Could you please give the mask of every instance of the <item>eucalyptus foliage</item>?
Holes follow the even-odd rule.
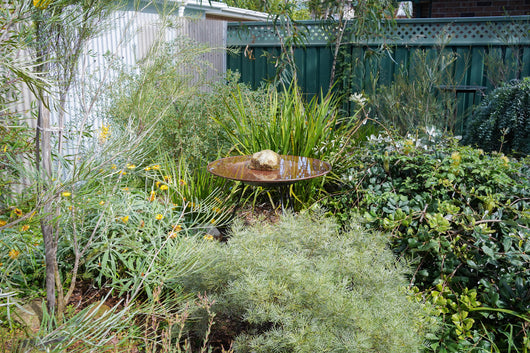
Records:
[[[9,207],[16,203],[23,204],[28,197],[27,193],[22,193],[23,189],[29,189],[29,185],[24,185],[23,177],[16,168],[11,167],[13,159],[22,164],[24,159],[34,152],[33,139],[33,133],[28,122],[34,109],[30,107],[29,111],[22,111],[19,103],[22,97],[22,87],[28,87],[36,96],[40,96],[39,92],[44,92],[49,89],[49,81],[41,74],[35,71],[36,66],[29,55],[31,39],[35,31],[28,20],[33,12],[30,2],[4,1],[0,10],[0,60],[1,64],[0,71],[0,207],[0,222],[10,223]],[[15,194],[12,190],[19,190],[20,194]]]
[[[204,260],[209,266],[195,275],[187,277],[183,282],[187,290],[205,292],[216,301],[212,309],[217,313],[218,328],[235,334],[235,352],[419,352],[424,334],[432,328],[421,305],[407,298],[407,285],[404,275],[406,270],[385,247],[386,239],[384,235],[367,231],[354,222],[347,231],[341,232],[331,218],[306,213],[298,215],[284,215],[278,224],[259,223],[251,227],[235,226],[227,243],[212,248]]]
[[[415,50],[409,60],[397,67],[391,82],[387,84],[383,83],[384,78],[378,76],[377,72],[371,73],[375,76],[370,77],[373,81],[367,90],[373,90],[370,101],[371,116],[386,126],[396,130],[403,135],[410,131],[434,126],[443,131],[453,132],[457,124],[455,112],[456,104],[453,93],[444,91],[438,87],[454,85],[460,79],[453,74],[455,62],[458,58],[455,53],[444,51],[443,46],[432,51],[422,50]],[[363,58],[356,71],[363,74],[352,77],[352,82],[367,74],[361,69],[365,67],[374,67],[376,71],[383,57]]]
[[[106,110],[108,123],[122,128],[127,126],[139,133],[151,126],[155,129],[157,138],[151,141],[152,151],[148,159],[156,162],[161,152],[175,159],[184,158],[192,168],[201,168],[228,149],[222,137],[222,130],[209,118],[214,115],[224,114],[224,99],[236,90],[237,74],[227,73],[225,77],[219,76],[217,81],[207,82],[205,74],[208,64],[199,57],[212,50],[183,36],[169,42],[165,41],[158,43],[147,58],[139,63],[135,70],[116,66],[117,78],[108,85]],[[243,89],[249,95],[249,89]]]

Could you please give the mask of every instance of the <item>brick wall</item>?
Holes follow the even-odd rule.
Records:
[[[427,17],[425,13],[430,11],[431,17],[435,18],[446,17],[473,17],[496,16],[503,16],[508,15],[512,16],[523,15],[530,15],[530,0],[432,0],[432,2],[424,1],[420,1],[420,9],[421,13],[415,13],[413,17]]]

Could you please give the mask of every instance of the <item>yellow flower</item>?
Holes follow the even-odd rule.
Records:
[[[64,191],[66,192],[62,192],[61,195],[63,197],[67,197],[71,196],[71,192],[70,192]]]
[[[166,183],[170,183],[171,181],[171,176],[167,175],[165,177],[164,175],[164,180]]]
[[[129,219],[129,216],[128,215],[120,218],[122,222],[127,223]]]
[[[160,169],[160,165],[153,165],[152,168],[154,170],[159,170]]]
[[[22,209],[21,211],[19,208],[15,208],[14,212],[18,217],[19,215],[19,217],[23,215]]]
[[[509,158],[503,155],[501,158],[502,161],[503,159],[503,164],[504,166],[508,166]]]
[[[145,222],[142,220],[141,219],[140,226],[142,229],[145,225]]]
[[[101,127],[99,135],[99,140],[100,144],[104,144],[107,140],[110,135],[110,127],[105,125]]]
[[[145,167],[144,170],[144,171],[148,171],[151,170],[151,167],[147,166],[149,167]]]
[[[183,229],[182,228],[181,226],[177,224],[173,228],[168,234],[169,238],[173,238],[177,237],[178,233],[179,232]]]
[[[51,2],[51,0],[33,0],[33,5],[37,8],[41,10],[46,9],[49,5]]]
[[[21,253],[17,250],[13,249],[11,249],[8,254],[10,258],[14,260],[17,259],[20,254]]]
[[[129,189],[130,188],[126,187],[121,190],[125,191],[129,191]]]
[[[153,201],[154,201],[156,196],[156,192],[155,191],[151,191],[150,194],[149,198],[148,196],[148,201],[152,202]]]
[[[28,229],[29,231],[30,226],[28,225],[23,225],[20,230],[23,232],[27,231]]]
[[[164,184],[165,185],[161,185],[160,187],[160,190],[168,190],[168,186]]]
[[[99,205],[103,206],[105,203],[105,201],[101,201],[100,200]]]
[[[136,168],[137,167],[133,164],[127,164],[126,167],[131,170]]]
[[[157,188],[159,188],[161,184],[160,180],[159,182],[158,180],[155,184]]]
[[[186,186],[187,184],[185,180],[181,179],[180,178],[179,183],[181,186]]]
[[[111,169],[116,169],[117,168],[115,164],[112,164],[111,167]]]
[[[208,240],[212,240],[214,239],[213,235],[209,234],[205,234],[204,239]]]
[[[161,214],[157,214],[155,217],[156,220],[161,220],[165,217]]]
[[[210,223],[215,224],[216,222],[215,218],[214,220],[213,218],[210,222]]]
[[[221,209],[218,207],[214,207],[213,210],[214,212],[219,213],[221,212]]]
[[[0,227],[2,227],[6,225],[8,223],[4,220],[0,220]]]
[[[120,172],[121,175],[125,175],[128,173],[122,170]]]

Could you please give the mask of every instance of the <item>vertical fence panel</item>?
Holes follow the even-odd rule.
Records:
[[[305,52],[303,48],[296,48],[294,52],[296,67],[298,78],[298,84],[302,87],[304,92],[308,94],[311,93],[307,90],[306,81],[307,77],[305,74],[307,64]]]
[[[332,62],[332,55],[329,47],[320,46],[318,52],[318,64],[317,68],[318,72],[318,83],[319,95],[320,92],[324,93],[328,90],[329,86],[330,78],[331,73],[330,70],[326,70],[327,64],[328,63]]]
[[[523,50],[522,59],[522,64],[521,77],[530,76],[530,46],[525,46],[521,49]]]
[[[267,59],[266,57],[261,54],[263,54],[262,50],[254,50],[254,58],[255,76],[257,80],[253,80],[253,86],[256,87],[260,82],[258,78],[268,79],[268,66]]]
[[[319,90],[318,86],[319,82],[318,81],[318,53],[317,55],[318,47],[309,47],[304,50],[306,58],[306,61],[304,75],[306,77],[306,81],[304,86],[306,87],[306,92],[310,95],[317,95]]]
[[[363,43],[350,42],[342,47],[346,54],[340,58],[351,68],[351,78],[341,77],[341,86],[351,93],[363,90],[371,92],[373,78],[378,77],[378,85],[389,85],[402,67],[410,68],[416,52],[426,50],[433,64],[441,51],[445,53],[452,51],[458,56],[450,70],[455,74],[448,84],[459,87],[454,92],[457,105],[457,130],[461,130],[464,125],[464,120],[474,105],[479,103],[483,94],[493,89],[493,82],[499,84],[499,78],[506,80],[530,75],[530,16],[512,17],[420,19],[397,20],[397,25],[391,32]],[[322,88],[325,92],[329,86],[330,75],[325,73],[331,71],[333,46],[329,44],[330,38],[327,31],[330,27],[314,21],[308,21],[301,24],[307,31],[307,41],[304,50],[298,48],[295,56],[299,69],[299,80],[301,88],[309,95]],[[260,47],[270,51],[279,49],[279,42],[270,23],[257,23],[246,24],[244,31],[236,24],[229,24],[228,31],[229,45],[238,46],[243,49]],[[229,55],[229,68],[242,72],[241,80],[256,85],[265,78],[270,79],[272,75],[264,75],[262,70],[250,70],[247,57],[241,56],[240,61],[233,60]],[[392,48],[386,56],[375,58],[371,55],[371,48],[376,48],[382,45]],[[504,74],[492,64],[496,60],[504,67],[512,65],[513,69]],[[475,92],[468,87],[468,92],[460,88],[464,86],[477,86]],[[479,87],[488,87],[485,91]],[[338,63],[338,67],[345,63]]]

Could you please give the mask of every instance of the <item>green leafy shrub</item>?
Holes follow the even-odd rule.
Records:
[[[421,294],[436,306],[441,319],[447,327],[432,346],[437,351],[465,351],[472,348],[489,350],[489,342],[481,335],[488,335],[503,352],[511,345],[520,349],[524,346],[528,348],[528,311],[530,307],[530,255],[530,219],[529,215],[530,177],[528,160],[519,162],[498,154],[488,154],[470,147],[461,146],[453,139],[443,139],[434,130],[425,138],[412,137],[395,139],[382,136],[373,139],[357,151],[355,163],[347,175],[343,175],[342,194],[328,204],[340,215],[348,216],[354,206],[359,206],[370,226],[391,232],[394,251],[416,262],[416,269],[411,279]],[[517,337],[511,342],[504,336],[510,327],[517,332]]]
[[[366,231],[354,223],[348,231],[340,233],[333,219],[305,214],[284,216],[278,224],[260,223],[252,227],[235,226],[227,243],[217,244],[204,260],[209,266],[199,273],[183,281],[187,290],[205,292],[216,302],[212,309],[217,313],[218,330],[233,332],[236,352],[404,352],[419,352],[427,320],[420,306],[406,297],[407,285],[404,279],[404,268],[385,247],[386,238],[380,234]]]
[[[494,151],[526,155],[530,154],[530,78],[527,77],[519,81],[513,81],[498,88],[485,97],[481,104],[474,112],[468,121],[466,133],[463,142],[483,149],[487,151]]]

